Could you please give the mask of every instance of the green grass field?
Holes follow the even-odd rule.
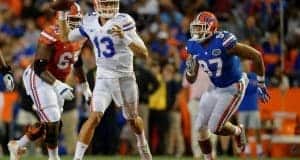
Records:
[[[124,157],[116,156],[88,156],[83,160],[139,160],[139,157],[129,156]],[[163,156],[156,156],[152,158],[154,159],[152,160],[193,160],[193,158],[191,157],[185,157],[179,158]],[[26,156],[21,160],[47,160],[47,157],[30,157]],[[297,160],[300,158],[271,158],[264,158],[261,160]],[[241,158],[223,157],[218,157],[218,160],[245,160]],[[61,156],[61,160],[72,160],[72,157]],[[0,157],[0,160],[9,160],[9,157]],[[251,159],[250,158],[246,160],[256,160],[255,158]]]

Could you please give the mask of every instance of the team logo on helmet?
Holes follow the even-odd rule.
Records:
[[[204,11],[205,12],[200,12],[192,22],[190,25],[190,30],[191,36],[192,38],[201,42],[207,39],[208,39],[217,31],[218,27],[218,21],[214,14],[210,12]]]

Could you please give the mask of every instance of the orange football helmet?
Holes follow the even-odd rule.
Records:
[[[218,25],[218,21],[216,17],[213,13],[207,11],[203,11],[198,14],[195,19],[191,22],[190,26],[190,30],[191,36],[192,38],[201,42],[205,40],[210,38],[218,29],[219,23]]]

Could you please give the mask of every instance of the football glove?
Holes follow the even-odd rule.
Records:
[[[197,73],[195,73],[197,69],[196,69],[199,65],[197,61],[197,58],[192,56],[191,54],[187,59],[186,62],[186,72],[188,76],[192,76],[196,74]]]
[[[56,80],[53,85],[53,87],[55,91],[58,95],[62,96],[63,99],[68,100],[72,100],[74,98],[73,89],[72,87],[67,84],[62,82],[58,80]]]
[[[90,89],[89,84],[86,82],[84,82],[80,84],[82,91],[84,97],[86,102],[89,104],[91,100],[92,94],[92,93]]]
[[[267,91],[267,86],[266,88],[265,81],[263,80],[258,80],[258,94],[260,98],[261,102],[266,103],[270,100],[270,96]]]
[[[12,71],[10,66],[4,66],[6,67],[2,67],[0,70],[0,71],[3,75],[3,80],[5,87],[6,90],[9,91],[13,91],[14,87],[14,79]]]

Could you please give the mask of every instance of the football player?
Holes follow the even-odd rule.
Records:
[[[119,0],[94,0],[94,5],[95,11],[84,16],[82,26],[69,32],[69,40],[73,41],[84,37],[89,39],[92,44],[96,60],[97,69],[95,86],[93,92],[92,102],[90,106],[91,112],[88,119],[81,128],[78,141],[76,145],[76,149],[74,157],[75,160],[82,160],[85,152],[92,139],[95,129],[99,123],[105,111],[111,102],[113,100],[117,106],[122,107],[124,116],[129,122],[137,138],[137,146],[142,160],[150,160],[152,158],[145,135],[143,127],[143,122],[137,112],[138,102],[138,91],[133,66],[133,56],[135,55],[144,58],[148,57],[148,53],[144,43],[137,33],[136,30],[135,22],[131,16],[125,13],[119,13]]]
[[[40,123],[29,126],[25,135],[16,141],[10,141],[8,145],[10,153],[11,160],[17,160],[25,151],[25,147],[28,142],[33,141],[43,136],[48,149],[49,160],[59,160],[60,158],[58,154],[58,140],[62,124],[61,119],[61,115],[63,108],[64,100],[69,100],[74,99],[73,90],[69,85],[64,82],[73,68],[80,82],[86,100],[90,99],[91,94],[82,66],[82,60],[79,54],[82,46],[87,39],[80,39],[77,41],[71,42],[67,41],[66,35],[68,30],[65,26],[72,28],[76,27],[81,23],[80,14],[81,16],[79,4],[74,3],[68,13],[61,11],[57,12],[57,23],[46,28],[41,32],[37,49],[34,61],[23,73],[23,82],[27,93],[32,99],[34,103],[36,111],[40,119]],[[63,22],[70,22],[64,25]]]
[[[12,71],[10,66],[6,64],[6,63],[3,57],[1,50],[0,51],[0,72],[2,75],[4,85],[5,89],[5,90],[9,91],[13,91],[14,87],[14,80]]]
[[[243,125],[234,125],[228,121],[233,114],[235,113],[243,98],[248,82],[246,74],[242,73],[240,65],[240,58],[248,59],[252,60],[255,65],[259,85],[259,89],[263,102],[268,102],[269,96],[266,89],[264,76],[265,70],[262,58],[259,52],[250,46],[237,42],[237,39],[234,34],[226,31],[218,31],[218,21],[214,14],[207,12],[200,12],[191,23],[190,26],[191,39],[187,43],[187,49],[189,56],[187,61],[186,76],[187,80],[191,82],[195,81],[197,76],[199,65],[208,74],[214,86],[201,97],[200,104],[199,112],[196,122],[196,126],[199,132],[199,144],[206,160],[213,159],[211,153],[212,150],[209,131],[216,134],[225,136],[234,135],[237,141],[238,146],[242,152],[246,144],[246,137]]]

